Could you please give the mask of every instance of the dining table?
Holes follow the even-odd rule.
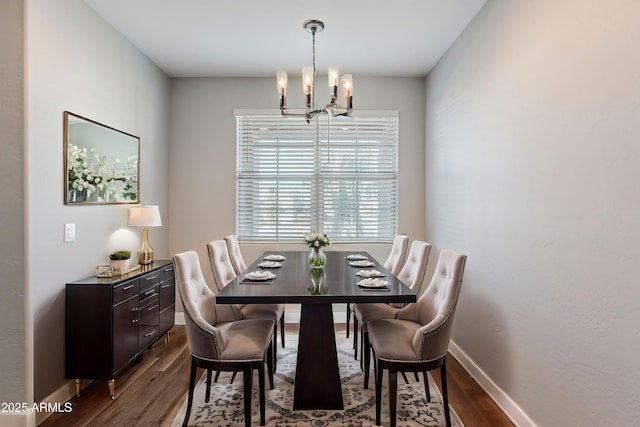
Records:
[[[333,316],[332,304],[357,303],[410,303],[416,301],[416,294],[393,275],[368,253],[364,251],[326,251],[326,262],[323,268],[310,268],[307,251],[267,251],[216,295],[217,304],[301,304],[293,405],[293,410],[343,410],[343,402]],[[374,278],[365,277],[372,269],[380,273]],[[266,271],[272,272],[271,278],[267,278]]]

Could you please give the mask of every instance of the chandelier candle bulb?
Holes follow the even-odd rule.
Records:
[[[285,110],[286,106],[286,98],[287,78],[287,74],[285,70],[281,70],[277,72],[277,84],[278,92],[280,96],[280,108]]]
[[[337,98],[337,94],[339,77],[339,69],[335,66],[330,66],[328,70],[328,83],[330,94],[331,100],[331,104],[335,104]]]
[[[353,79],[351,74],[345,74],[342,78],[342,83],[345,90],[345,96],[348,110],[352,108],[353,83]]]

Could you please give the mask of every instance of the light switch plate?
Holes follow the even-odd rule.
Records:
[[[75,240],[75,224],[64,224],[64,242],[74,242]]]

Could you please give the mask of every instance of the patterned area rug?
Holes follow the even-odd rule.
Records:
[[[293,411],[293,388],[296,360],[297,333],[286,332],[286,349],[278,348],[278,364],[274,379],[274,389],[270,390],[265,373],[266,393],[266,426],[290,427],[307,426],[315,427],[334,426],[375,426],[375,390],[372,372],[368,390],[363,389],[363,373],[360,368],[360,361],[353,358],[352,337],[346,340],[344,331],[336,333],[338,356],[345,409],[341,411],[316,410],[312,411]],[[231,373],[222,373],[217,383],[212,383],[210,403],[203,403],[206,387],[204,374],[196,385],[193,405],[188,426],[217,426],[244,427],[242,373],[238,374],[233,384],[229,384]],[[412,374],[408,374],[409,384],[398,374],[397,427],[416,426],[445,426],[442,398],[437,386],[429,375],[431,398],[431,404],[426,401],[423,382],[416,382]],[[259,425],[258,377],[254,372],[254,386],[252,402],[252,425]],[[385,370],[383,383],[382,426],[389,426],[389,416],[387,386],[388,376]],[[185,401],[172,426],[181,426],[186,412],[186,396]],[[452,427],[463,427],[462,422],[451,408]]]

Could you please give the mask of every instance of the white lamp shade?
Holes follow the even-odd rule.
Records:
[[[158,205],[143,205],[131,207],[128,220],[128,226],[137,227],[155,227],[163,225],[162,224]]]

